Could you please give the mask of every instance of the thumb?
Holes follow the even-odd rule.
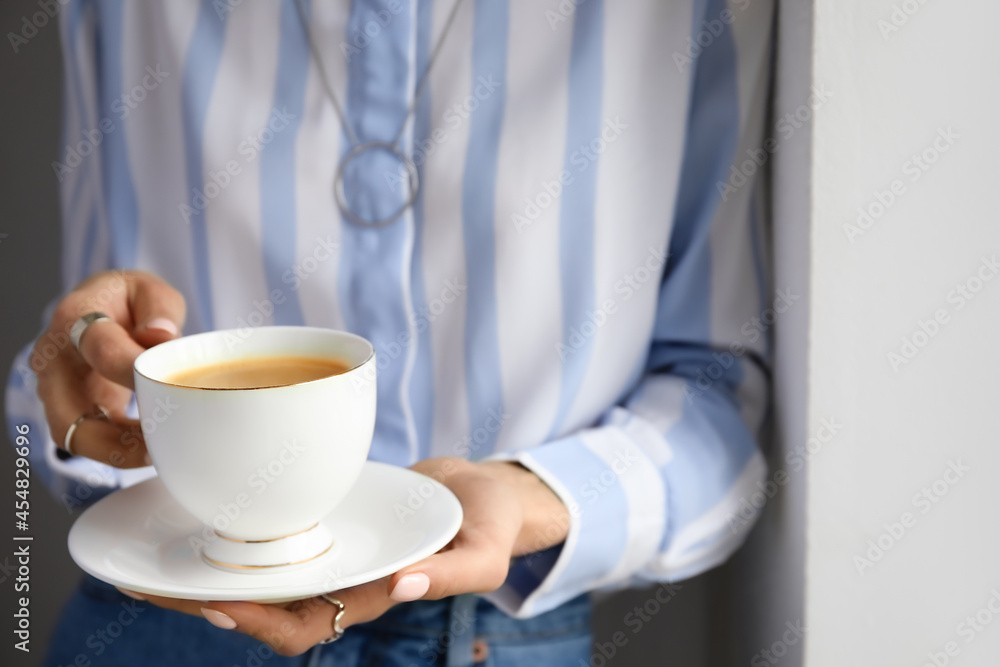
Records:
[[[147,348],[178,337],[185,321],[186,309],[184,297],[179,292],[157,276],[142,272],[132,274],[129,286],[129,304],[134,324],[132,335],[135,340]]]
[[[449,479],[451,489],[463,505],[463,523],[457,535],[445,549],[419,562],[402,569],[389,578],[387,589],[390,598],[397,602],[404,602],[422,598],[435,599],[466,593],[485,593],[494,591],[503,584],[507,576],[514,544],[522,524],[522,512],[515,492],[508,487],[484,475],[470,475],[463,478]]]
[[[438,599],[468,593],[487,593],[495,591],[505,583],[509,569],[509,556],[505,558],[502,549],[456,549],[439,553],[391,576],[385,589],[390,599],[396,602],[407,602],[419,599]]]

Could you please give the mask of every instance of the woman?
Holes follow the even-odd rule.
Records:
[[[94,664],[474,664],[586,665],[590,659],[589,590],[687,578],[726,560],[746,536],[746,521],[731,521],[766,470],[754,439],[766,403],[766,337],[757,315],[767,308],[754,197],[768,76],[770,4],[700,2],[462,2],[242,3],[237,1],[145,3],[76,0],[62,14],[66,72],[66,151],[54,169],[63,189],[65,289],[32,355],[21,355],[11,379],[10,419],[51,435],[32,461],[67,505],[79,505],[150,474],[140,433],[129,415],[132,361],[144,349],[184,333],[276,323],[345,328],[373,341],[380,361],[377,423],[370,458],[437,475],[457,494],[465,511],[464,525],[450,547],[383,580],[334,593],[344,610],[320,597],[290,605],[180,600],[120,592],[89,578],[67,607],[47,660],[64,665],[83,655]],[[135,621],[117,637],[94,639],[125,607]]]

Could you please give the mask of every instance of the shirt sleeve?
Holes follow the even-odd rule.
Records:
[[[543,613],[587,591],[692,577],[723,562],[741,545],[759,510],[746,501],[762,488],[768,468],[755,439],[768,407],[768,329],[797,297],[784,289],[770,294],[762,254],[757,173],[767,158],[762,137],[770,75],[769,17],[756,16],[754,35],[729,24],[693,64],[686,144],[667,262],[658,297],[657,316],[643,376],[636,389],[592,427],[533,448],[500,454],[496,458],[518,461],[543,479],[571,510],[566,542],[552,549],[513,560],[505,586],[486,596],[510,615],[523,618]],[[726,5],[709,2],[707,12]]]
[[[63,246],[61,266],[64,293],[90,274],[111,268],[109,236],[103,218],[101,175],[101,138],[110,131],[122,130],[99,114],[96,99],[99,70],[96,56],[99,45],[92,6],[73,0],[59,13],[63,58],[63,111],[62,150],[52,164],[53,175],[59,181]],[[5,406],[8,430],[12,443],[17,425],[28,425],[30,446],[29,460],[33,471],[68,511],[87,505],[120,486],[130,484],[150,476],[150,469],[121,470],[81,457],[66,458],[50,437],[42,404],[36,394],[37,378],[30,357],[33,341],[16,357],[8,376]],[[34,363],[46,363],[45,350],[57,351],[69,344],[68,332],[41,334],[40,348],[44,354]],[[43,330],[47,327],[55,301],[45,311]]]

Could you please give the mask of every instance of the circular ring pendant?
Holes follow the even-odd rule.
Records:
[[[334,190],[336,202],[342,214],[351,222],[362,227],[381,228],[393,223],[399,218],[413,205],[419,190],[418,170],[413,160],[396,145],[388,142],[371,141],[360,144],[352,148],[339,162],[334,183]],[[345,170],[350,163],[368,151],[383,151],[391,154],[401,163],[407,174],[408,194],[406,201],[393,213],[388,217],[372,220],[366,219],[352,210],[345,194],[344,179]]]

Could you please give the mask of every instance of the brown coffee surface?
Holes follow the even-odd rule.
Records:
[[[338,360],[312,357],[284,356],[275,356],[242,359],[207,365],[184,370],[170,376],[165,380],[170,384],[209,389],[228,389],[285,386],[319,379],[343,373],[349,368],[347,364]]]

